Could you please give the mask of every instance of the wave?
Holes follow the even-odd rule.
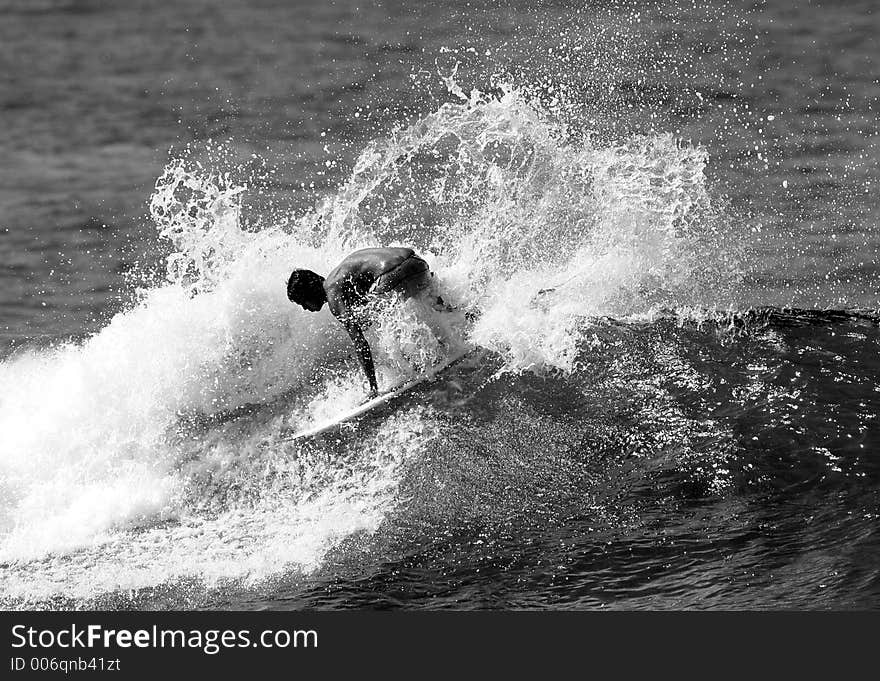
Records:
[[[308,314],[286,300],[284,282],[295,266],[325,272],[356,247],[410,245],[427,259],[456,315],[438,316],[414,301],[385,309],[369,333],[385,385],[436,360],[444,351],[437,339],[484,348],[495,376],[576,372],[591,331],[584,320],[600,318],[649,319],[668,309],[717,308],[738,281],[737,245],[722,210],[713,203],[705,176],[706,152],[664,135],[604,145],[570,137],[537,102],[510,86],[493,96],[449,88],[458,99],[366,146],[346,183],[304,216],[243,216],[242,198],[250,190],[220,173],[182,158],[171,161],[157,182],[149,208],[159,236],[173,245],[162,283],[138,291],[136,301],[92,337],[42,350],[21,351],[0,364],[0,462],[3,494],[0,509],[0,560],[7,568],[2,598],[31,605],[64,596],[83,603],[104,594],[192,580],[215,589],[226,583],[258,583],[285,572],[309,573],[343,538],[375,530],[398,501],[395,491],[407,461],[430,445],[440,412],[407,403],[368,437],[293,449],[283,443],[284,433],[362,396],[362,385],[347,339],[329,313]]]

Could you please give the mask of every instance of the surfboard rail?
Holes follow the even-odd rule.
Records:
[[[381,394],[374,398],[331,419],[327,420],[287,437],[281,441],[286,442],[293,442],[310,438],[332,429],[340,427],[362,415],[395,399],[418,385],[430,381],[443,371],[459,361],[472,352],[475,348],[466,348],[451,355],[422,374],[411,379]]]

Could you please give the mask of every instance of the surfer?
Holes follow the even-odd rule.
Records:
[[[379,395],[371,350],[363,334],[362,325],[369,320],[365,317],[364,308],[372,297],[397,292],[407,299],[432,289],[432,274],[427,263],[410,248],[393,247],[362,249],[350,254],[324,278],[310,270],[297,269],[292,272],[287,284],[288,299],[309,311],[319,312],[327,302],[331,312],[343,325],[354,343],[358,358],[369,382],[371,399]],[[438,295],[437,304],[446,307]]]

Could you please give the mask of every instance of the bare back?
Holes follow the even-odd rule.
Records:
[[[351,308],[364,304],[371,289],[380,277],[395,268],[415,254],[411,248],[394,247],[390,248],[371,248],[358,250],[349,255],[325,277],[324,287],[331,312],[337,317],[341,317]]]

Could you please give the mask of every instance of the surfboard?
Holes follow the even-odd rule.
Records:
[[[446,369],[462,359],[471,352],[472,347],[453,354],[447,358],[435,365],[424,373],[411,379],[352,409],[284,439],[288,442],[310,438],[337,427],[358,417],[397,398],[420,384],[430,381]]]

